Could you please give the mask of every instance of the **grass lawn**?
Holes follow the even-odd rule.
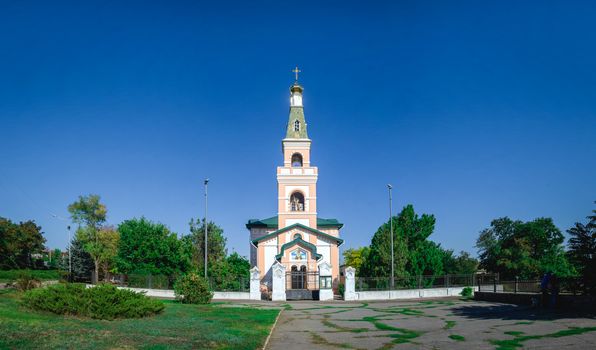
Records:
[[[84,349],[206,349],[254,349],[262,346],[279,311],[275,309],[259,309],[244,307],[228,307],[224,305],[186,305],[171,301],[163,301],[166,305],[164,312],[156,316],[139,319],[130,319],[110,321],[87,319],[36,312],[27,309],[19,305],[20,294],[12,290],[0,290],[0,349],[40,349],[61,348]]]
[[[60,280],[60,274],[58,270],[30,270],[24,269],[22,270],[0,270],[0,283],[10,282],[14,281],[18,278],[20,273],[29,272],[32,276],[32,277],[36,278],[40,280]]]

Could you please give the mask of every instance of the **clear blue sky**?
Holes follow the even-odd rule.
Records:
[[[395,210],[410,202],[419,213],[434,213],[438,222],[431,238],[450,249],[473,251],[478,232],[495,218],[505,216],[525,220],[548,215],[563,231],[592,211],[596,197],[596,8],[594,1],[535,1],[464,2],[450,1],[341,2],[324,5],[306,2],[232,3],[185,1],[122,2],[116,1],[39,2],[5,1],[0,3],[0,215],[15,220],[35,219],[44,229],[50,247],[66,246],[66,224],[50,217],[52,213],[67,217],[66,207],[81,194],[99,193],[107,206],[110,224],[142,215],[165,224],[180,234],[187,234],[189,218],[204,215],[202,178],[210,177],[210,217],[225,230],[230,250],[248,254],[247,219],[276,215],[276,167],[282,163],[281,143],[287,121],[292,67],[300,65],[305,93],[305,111],[312,141],[312,163],[319,167],[318,215],[344,221],[345,248],[365,245],[388,216],[387,183],[394,184]]]

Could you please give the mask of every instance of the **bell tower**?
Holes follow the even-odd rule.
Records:
[[[290,107],[286,135],[282,142],[282,149],[284,165],[277,168],[278,196],[278,228],[281,229],[292,224],[299,223],[312,228],[317,228],[316,186],[318,175],[318,168],[310,165],[310,151],[311,141],[308,137],[303,104],[303,87],[298,84],[298,66],[294,71],[296,75],[296,80],[290,88]]]

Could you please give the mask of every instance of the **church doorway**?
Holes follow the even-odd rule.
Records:
[[[303,265],[302,266],[292,265],[290,269],[286,274],[286,298],[289,300],[318,300],[319,294],[319,275],[318,271],[307,271],[307,267]]]
[[[291,268],[291,289],[308,289],[307,287],[307,283],[306,266],[301,266],[299,270],[295,264]]]

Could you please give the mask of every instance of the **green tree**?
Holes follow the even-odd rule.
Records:
[[[224,259],[218,261],[210,262],[208,270],[210,286],[214,290],[223,291],[228,290],[237,291],[243,288],[249,288],[249,274],[250,264],[247,259],[235,252]]]
[[[433,215],[424,214],[420,217],[416,214],[412,205],[408,205],[396,216],[392,217],[394,233],[395,276],[439,275],[443,273],[442,263],[443,259],[443,252],[441,246],[427,239],[434,232],[435,219]],[[390,225],[388,221],[380,227],[374,235],[371,242],[370,251],[365,263],[362,267],[360,275],[371,277],[389,277],[391,273],[391,248]]]
[[[563,277],[573,274],[573,270],[565,256],[562,244],[564,239],[562,234],[550,218],[539,218],[529,222],[515,221],[505,217],[491,221],[491,227],[481,231],[476,245],[479,250],[480,266],[492,272],[497,272],[504,278],[536,278],[549,270]]]
[[[461,251],[459,255],[455,256],[453,250],[444,250],[443,264],[444,274],[472,274],[476,272],[479,264],[478,260],[470,256],[469,252]]]
[[[117,266],[119,271],[125,273],[136,273],[159,274],[170,276],[176,274],[187,271],[190,266],[190,262],[191,254],[188,247],[180,240],[178,240],[176,233],[171,232],[166,226],[160,223],[154,223],[142,217],[141,219],[133,219],[124,221],[118,226],[118,230],[120,237],[117,261]]]
[[[223,234],[223,229],[214,223],[210,221],[207,226],[208,271],[211,269],[221,269],[220,264],[225,260],[227,253],[226,245],[227,241]],[[189,224],[190,228],[190,235],[185,239],[189,240],[189,244],[192,248],[192,262],[193,266],[200,274],[204,274],[204,252],[205,220],[197,220],[191,219]]]
[[[56,269],[62,266],[62,251],[57,248],[53,250],[48,250],[48,254],[44,255],[43,259],[49,269]]]
[[[79,196],[78,200],[68,206],[68,210],[71,215],[71,218],[78,226],[76,234],[83,243],[86,250],[91,256],[94,261],[94,271],[93,282],[95,283],[99,277],[99,269],[102,262],[102,250],[103,252],[100,230],[106,221],[107,211],[106,206],[100,202],[100,195],[91,194],[86,196]]]
[[[343,252],[344,265],[352,267],[356,269],[356,273],[360,273],[359,272],[362,266],[365,262],[370,252],[370,247],[366,246],[366,247],[355,248],[351,248],[347,249]]]
[[[84,248],[83,242],[75,236],[71,242],[70,250],[72,263],[72,277],[73,281],[88,281],[91,275],[94,270],[94,264],[93,260],[88,252]],[[65,270],[69,271],[68,270],[68,261],[65,262]]]
[[[71,215],[71,219],[80,226],[86,226],[91,227],[97,230],[106,222],[107,210],[106,206],[100,202],[100,196],[95,194],[91,194],[86,196],[79,196],[78,200],[68,206],[68,210]]]
[[[40,226],[36,225],[34,221],[30,220],[16,224],[8,219],[0,217],[0,268],[4,269],[21,268],[34,268],[33,254],[43,253],[45,240]]]
[[[584,290],[591,294],[596,294],[596,210],[592,210],[592,215],[588,216],[588,224],[584,224],[577,222],[575,226],[567,230],[570,236],[568,243],[569,250],[567,254],[570,261],[578,272],[581,277]]]
[[[115,260],[117,255],[120,236],[118,231],[113,227],[109,226],[105,226],[100,228],[97,234],[97,243],[90,243],[87,250],[89,251],[92,257],[97,256],[99,262],[103,268],[105,281],[108,282],[108,272],[115,267]]]

